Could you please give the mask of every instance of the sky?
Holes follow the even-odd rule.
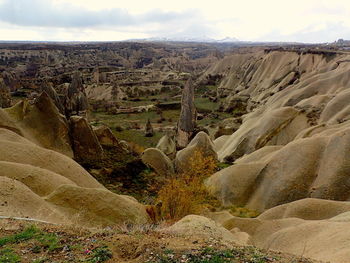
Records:
[[[350,40],[350,0],[238,0],[217,0],[213,1],[203,0],[125,0],[121,1],[117,0],[0,0],[0,40],[64,41],[113,41],[144,38],[208,38],[221,39],[226,37],[235,38],[244,41],[280,41],[317,43],[332,42],[341,38]]]

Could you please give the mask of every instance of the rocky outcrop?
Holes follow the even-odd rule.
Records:
[[[28,101],[22,101],[13,106],[13,107],[2,110],[0,108],[0,127],[6,127],[41,146],[48,149],[51,149],[64,154],[70,157],[73,157],[73,153],[70,142],[69,131],[69,127],[66,119],[59,111],[53,102],[47,94],[48,93],[42,92],[31,105]]]
[[[348,167],[348,158],[345,153],[348,152],[349,114],[349,107],[348,103],[350,86],[350,62],[348,54],[336,52],[330,56],[327,52],[300,52],[291,50],[283,51],[256,52],[251,54],[236,54],[226,58],[209,70],[211,75],[222,70],[224,76],[218,87],[219,96],[232,98],[247,97],[247,107],[248,113],[240,117],[242,122],[231,135],[223,134],[214,141],[214,148],[217,152],[219,160],[234,163],[231,167],[222,170],[213,175],[207,182],[209,189],[226,205],[239,205],[262,211],[283,204],[308,197],[337,200],[349,200],[349,185],[347,181]]]
[[[244,237],[249,235],[245,234],[239,236],[232,233],[214,221],[208,218],[202,216],[194,215],[188,215],[183,218],[171,226],[160,231],[168,234],[183,236],[188,237],[200,237],[209,240],[219,242],[226,245],[230,246],[243,245],[247,242]]]
[[[174,173],[174,168],[172,163],[170,159],[163,152],[156,148],[148,148],[142,153],[141,158],[144,164],[152,168],[159,175],[168,177],[173,175]]]
[[[54,88],[53,89],[52,83],[50,83],[44,82],[41,86],[41,91],[44,92],[51,98],[55,105],[57,107],[61,114],[64,114],[65,112],[64,106],[58,94]]]
[[[102,146],[117,147],[121,146],[118,140],[114,135],[110,128],[106,126],[98,126],[100,127],[95,127],[94,126],[93,131],[97,137],[99,142]]]
[[[99,141],[97,137],[92,128],[84,117],[78,116],[71,116],[69,121],[70,125],[70,132],[74,154],[75,159],[80,160],[85,162],[89,160],[91,161],[98,160],[102,159],[103,155],[103,150]]]
[[[150,119],[148,119],[146,124],[145,127],[145,137],[153,137],[154,135],[154,131],[152,125],[150,121]]]
[[[11,92],[16,90],[21,87],[18,79],[15,73],[10,71],[5,71],[3,72],[2,73],[2,77],[6,86],[10,89]]]
[[[4,80],[0,78],[0,108],[6,108],[11,106],[11,97],[9,88],[6,86]]]
[[[107,190],[79,165],[70,158],[57,152],[43,148],[21,136],[17,133],[11,130],[10,125],[5,128],[0,128],[0,216],[29,218],[59,224],[70,224],[88,227],[110,226],[127,223],[138,224],[144,224],[148,222],[148,216],[144,206],[140,204],[133,198],[112,193]]]
[[[348,166],[349,158],[347,153],[350,148],[350,122],[329,126],[311,130],[284,146],[265,149],[263,148],[237,160],[235,164],[213,175],[207,182],[209,189],[227,205],[233,204],[246,206],[261,211],[275,206],[307,197],[311,197],[335,200],[348,200],[350,189],[348,182],[349,167]]]
[[[176,151],[176,145],[172,137],[169,133],[167,133],[160,139],[156,147],[157,148],[167,155],[167,156],[171,156],[175,155]]]
[[[238,158],[261,148],[266,145],[284,145],[294,140],[298,133],[306,128],[310,127],[307,116],[299,111],[291,107],[282,107],[262,114],[258,111],[252,113],[245,116],[242,124],[239,129],[230,136],[226,137],[225,142],[218,140],[222,146],[217,148],[220,161],[233,161]],[[213,144],[217,144],[215,140]]]
[[[247,113],[247,104],[249,97],[250,96],[243,96],[231,95],[226,98],[223,103],[220,107],[221,110],[225,112],[231,113],[235,116],[239,116],[243,115]]]
[[[215,160],[217,160],[217,154],[215,150],[214,151],[214,147],[213,143],[209,137],[205,132],[199,132],[192,140],[188,145],[186,148],[177,152],[175,160],[175,166],[177,171],[186,171],[187,168],[190,167],[189,162],[190,162],[192,157],[195,156],[196,152],[200,152],[202,153],[204,157],[211,157]]]
[[[62,185],[48,196],[46,199],[49,204],[56,206],[58,210],[63,212],[67,209],[75,210],[75,216],[71,219],[88,226],[108,226],[120,224],[146,224],[148,221],[148,216],[144,207],[134,199],[130,197],[116,194],[104,189],[81,188],[73,185]]]
[[[180,117],[178,122],[177,131],[176,141],[179,148],[183,148],[187,146],[194,131],[196,124],[197,112],[194,103],[194,89],[191,77],[187,82],[182,92],[181,106],[181,110]]]
[[[350,234],[349,228],[350,224],[349,220],[350,218],[349,202],[329,201],[309,198],[276,207],[268,210],[256,218],[238,218],[223,212],[217,213],[213,213],[210,217],[215,221],[219,223],[232,233],[248,236],[248,244],[253,244],[258,247],[264,249],[269,249],[306,257],[314,260],[325,261],[335,263],[341,263],[350,261],[349,254],[350,250],[347,246],[343,246],[344,242],[349,238]]]
[[[69,86],[66,91],[66,94],[64,94],[65,102],[65,109],[67,118],[68,118],[73,115],[85,115],[88,108],[88,103],[87,98],[85,93],[85,89],[82,80],[81,75],[79,72],[75,72],[73,75],[71,84]]]

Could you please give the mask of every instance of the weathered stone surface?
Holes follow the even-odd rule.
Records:
[[[0,215],[14,217],[30,218],[60,224],[75,224],[80,226],[93,227],[128,223],[139,224],[144,224],[148,222],[148,216],[143,205],[131,198],[109,192],[79,165],[70,158],[57,152],[45,149],[9,130],[4,128],[0,128],[0,204],[7,204],[0,209]]]
[[[268,210],[257,218],[242,218],[226,215],[225,217],[214,215],[210,217],[232,232],[244,234],[249,236],[249,240],[256,246],[263,249],[270,249],[287,253],[304,256],[315,260],[336,263],[348,262],[350,259],[349,255],[350,249],[342,244],[350,237],[349,206],[349,202],[332,201],[315,199],[308,198],[273,208]]]
[[[72,145],[74,152],[74,157],[78,160],[86,161],[89,160],[100,160],[103,156],[103,150],[96,135],[93,130],[84,117],[78,116],[71,116],[70,121],[70,132],[72,140]]]
[[[118,140],[114,135],[110,128],[106,126],[100,126],[98,127],[94,127],[93,130],[97,137],[101,145],[106,146],[112,146],[119,147],[120,144]]]
[[[209,240],[214,240],[218,242],[222,243],[226,245],[241,245],[247,243],[237,236],[207,217],[195,215],[188,215],[183,218],[177,222],[173,225],[162,230],[162,232],[175,235],[186,236],[193,236],[205,238]]]
[[[15,131],[19,134],[43,147],[57,151],[73,158],[73,151],[70,143],[69,128],[66,118],[61,114],[47,93],[43,92],[36,98],[32,104],[29,104],[28,101],[22,101],[11,107],[4,110],[0,113],[0,125],[4,127],[11,127],[11,130]]]
[[[214,149],[214,145],[210,138],[209,137],[205,132],[199,132],[192,140],[188,145],[188,146],[180,151],[177,152],[175,162],[175,166],[177,171],[185,171],[189,165],[189,161],[191,161],[191,157],[193,157],[198,150],[200,152],[206,157],[210,156],[213,157],[215,161],[217,159],[217,155]]]
[[[53,101],[56,107],[57,107],[61,114],[64,114],[65,112],[64,106],[58,94],[54,88],[53,89],[52,83],[50,83],[44,82],[41,86],[41,91],[47,93],[48,95]]]
[[[155,172],[162,176],[170,176],[174,174],[174,168],[172,163],[170,159],[163,152],[156,148],[148,148],[142,153],[141,158],[144,164],[150,167],[155,170]]]
[[[191,77],[187,82],[182,92],[181,107],[181,111],[177,129],[177,136],[176,140],[178,148],[183,148],[187,146],[195,128],[196,124],[197,112],[194,103],[194,89]]]
[[[212,175],[207,182],[208,188],[226,205],[245,205],[255,210],[262,211],[278,205],[308,197],[336,200],[349,200],[350,187],[348,177],[349,171],[350,127],[350,122],[329,126],[317,132],[308,134],[310,137],[299,138],[281,147],[276,147],[254,152],[235,162],[237,163]]]
[[[81,75],[79,72],[75,72],[72,77],[72,81],[67,90],[65,96],[65,109],[67,118],[73,115],[85,115],[87,110],[88,110],[88,103],[87,98],[85,93],[85,89],[82,80]]]
[[[11,97],[9,88],[6,86],[4,81],[1,77],[0,80],[0,108],[6,108],[11,106]]]
[[[176,145],[172,137],[169,133],[167,133],[160,139],[156,147],[157,148],[167,155],[174,155],[176,152]]]
[[[99,189],[83,188],[72,185],[63,185],[50,194],[46,199],[48,203],[57,207],[59,211],[64,211],[68,208],[77,212],[76,218],[71,218],[80,224],[92,227],[95,226],[110,226],[130,223],[133,224],[146,224],[148,221],[148,216],[145,207],[134,199],[130,197],[116,194],[104,189]]]
[[[153,137],[154,133],[154,131],[152,125],[150,121],[150,120],[149,118],[145,126],[145,136],[148,137]]]
[[[284,145],[293,140],[299,132],[306,128],[310,127],[307,117],[299,111],[291,107],[283,107],[270,111],[260,116],[259,111],[253,112],[245,116],[242,124],[237,131],[230,136],[226,137],[225,142],[220,141],[221,147],[217,147],[219,158],[222,161],[233,161],[244,155],[259,149],[266,145]]]
[[[239,116],[244,114],[247,113],[247,104],[249,97],[250,96],[242,96],[232,95],[226,98],[221,106],[221,110],[225,112],[233,113],[235,116]]]

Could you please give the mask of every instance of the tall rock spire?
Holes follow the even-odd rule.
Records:
[[[86,112],[88,108],[88,103],[87,98],[85,92],[85,90],[80,72],[79,73],[78,71],[73,74],[72,81],[68,88],[65,100],[66,100],[65,104],[66,114],[67,117],[74,115],[86,115]]]
[[[181,107],[181,111],[177,129],[177,145],[180,149],[186,147],[194,131],[196,124],[197,113],[194,102],[194,90],[192,78],[190,78],[187,82],[182,92]]]

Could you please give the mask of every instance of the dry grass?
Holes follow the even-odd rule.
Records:
[[[162,204],[160,210],[161,218],[172,221],[177,220],[189,214],[198,214],[216,201],[209,195],[203,181],[215,172],[217,168],[217,163],[214,158],[204,156],[202,152],[198,151],[194,155],[190,160],[188,169],[172,178],[168,179],[158,193],[158,197],[157,200]]]

